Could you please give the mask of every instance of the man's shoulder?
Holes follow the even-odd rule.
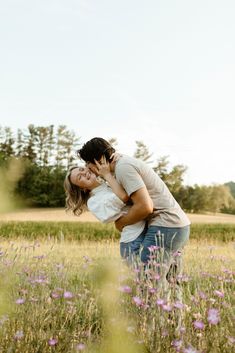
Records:
[[[133,157],[127,155],[121,154],[116,164],[116,166],[120,166],[125,164],[126,165],[130,164],[131,165],[138,165],[140,162],[141,161]]]

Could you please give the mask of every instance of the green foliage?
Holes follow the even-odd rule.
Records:
[[[60,125],[55,129],[53,125],[45,126],[35,126],[31,123],[26,131],[18,129],[15,137],[10,127],[0,127],[0,166],[7,168],[12,158],[16,158],[24,163],[24,174],[15,186],[14,192],[16,197],[22,198],[27,206],[52,207],[63,207],[65,202],[65,195],[63,187],[63,183],[66,172],[69,166],[73,164],[77,157],[76,152],[79,146],[79,139],[74,132],[69,130],[65,125]],[[188,212],[192,212],[196,213],[209,211],[216,212],[222,212],[235,214],[235,198],[231,195],[235,195],[235,182],[230,182],[224,185],[202,186],[197,185],[191,186],[185,186],[183,183],[184,177],[187,167],[183,165],[176,165],[171,168],[169,166],[168,156],[160,157],[156,164],[151,160],[152,154],[142,140],[135,141],[137,146],[133,156],[153,165],[154,171],[160,176],[182,208]],[[109,142],[114,145],[118,144],[116,138],[111,138]]]
[[[233,181],[223,184],[228,187],[230,190],[231,194],[235,199],[235,182],[231,182]]]
[[[20,238],[22,237],[29,240],[37,239],[48,239],[50,238],[59,240],[78,241],[83,241],[88,240],[97,241],[101,241],[119,240],[120,236],[119,232],[115,228],[113,224],[107,224],[105,225],[97,222],[40,222],[12,222],[0,222],[0,237],[8,239],[15,238]],[[191,224],[191,233],[190,238],[200,241],[217,241],[227,243],[235,240],[235,224]]]

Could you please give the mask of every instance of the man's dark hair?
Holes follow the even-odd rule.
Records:
[[[83,145],[81,149],[77,151],[78,156],[83,160],[86,162],[89,162],[94,163],[94,159],[95,160],[99,161],[103,155],[104,157],[105,155],[106,160],[110,162],[112,160],[111,156],[115,151],[115,150],[109,142],[104,139],[99,137],[95,137],[90,140]]]

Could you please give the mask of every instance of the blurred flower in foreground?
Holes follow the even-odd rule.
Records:
[[[219,323],[220,319],[219,310],[213,308],[208,310],[208,314],[207,319],[210,324],[215,325]]]

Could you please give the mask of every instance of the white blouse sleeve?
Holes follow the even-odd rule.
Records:
[[[121,210],[125,205],[125,203],[118,198],[114,193],[107,193],[109,194],[104,193],[103,195],[99,194],[99,196],[94,195],[89,198],[87,204],[89,211],[93,213],[100,221],[104,223],[108,223],[116,220],[123,214]]]

